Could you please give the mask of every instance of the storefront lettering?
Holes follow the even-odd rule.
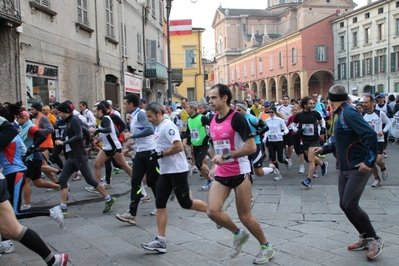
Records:
[[[35,74],[36,74],[39,76],[58,76],[58,69],[54,68],[45,67],[40,65],[27,64],[26,67],[26,73]]]

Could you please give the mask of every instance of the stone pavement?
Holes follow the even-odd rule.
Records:
[[[390,177],[382,187],[374,188],[367,186],[361,200],[361,205],[369,215],[377,232],[387,242],[382,254],[375,262],[368,262],[365,257],[365,251],[349,252],[345,246],[357,240],[357,233],[338,206],[337,177],[338,172],[334,170],[335,160],[330,154],[324,159],[330,163],[328,175],[314,179],[312,189],[307,189],[299,183],[305,176],[298,174],[298,161],[294,157],[294,168],[289,172],[282,168],[283,180],[275,182],[271,176],[256,179],[254,183],[252,213],[259,221],[269,241],[275,247],[275,256],[267,265],[399,265],[397,254],[399,247],[399,174],[395,167],[399,156],[399,145],[390,145],[388,149],[387,167]],[[168,202],[167,253],[162,255],[144,252],[139,244],[151,241],[156,235],[156,218],[148,213],[154,208],[154,200],[139,206],[137,226],[131,226],[115,219],[115,214],[125,212],[129,204],[130,181],[126,174],[113,176],[114,188],[107,191],[111,194],[117,196],[118,202],[110,214],[102,214],[104,203],[98,195],[88,193],[83,190],[86,185],[84,181],[72,182],[72,198],[69,204],[65,229],[59,229],[58,225],[49,219],[41,217],[20,221],[25,225],[37,231],[55,252],[66,252],[70,255],[68,265],[86,266],[93,265],[109,266],[132,265],[252,265],[252,260],[259,250],[259,245],[253,235],[243,247],[243,252],[233,259],[229,259],[229,251],[232,244],[231,233],[224,229],[218,230],[215,225],[205,214],[181,209],[176,201]],[[0,265],[25,265],[34,266],[45,265],[38,256],[15,241],[16,253],[4,255],[0,261]],[[53,206],[59,204],[59,193],[47,192],[43,189],[33,188],[32,202],[37,206]],[[205,181],[196,173],[188,180],[194,197],[206,201],[207,192],[198,191]],[[224,207],[225,211],[239,224],[235,206],[234,193],[231,193]]]

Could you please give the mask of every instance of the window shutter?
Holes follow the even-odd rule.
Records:
[[[387,61],[386,63],[387,59],[387,55],[383,55],[383,65],[381,69],[384,70],[381,72],[385,73],[389,72],[387,70]]]
[[[82,0],[77,0],[77,6],[78,18],[78,22],[83,24],[83,13]]]
[[[337,75],[338,73],[337,78],[338,76],[337,80],[341,80],[341,64],[338,64],[337,69],[338,69],[337,72],[338,72]]]
[[[145,49],[146,53],[146,61],[149,61],[150,57],[149,52],[150,54],[150,46],[151,48],[150,40],[146,39],[146,45]]]
[[[137,60],[140,62],[142,62],[142,45],[141,36],[138,32],[137,37]]]
[[[155,6],[155,0],[152,0],[152,16],[154,16],[155,18],[156,14],[155,8],[156,4]]]
[[[362,63],[362,76],[366,76],[365,65],[365,61],[363,58]]]
[[[318,50],[318,46],[315,46],[315,61],[318,62],[319,62]]]
[[[370,71],[369,75],[372,75],[373,73],[373,62],[372,57],[369,58],[370,62]]]
[[[88,19],[87,4],[87,0],[82,0],[83,2],[83,21],[82,23],[86,25],[89,25]]]
[[[297,62],[297,48],[295,48],[294,51],[294,64],[298,63]]]
[[[374,73],[376,76],[379,72],[378,63],[378,57],[375,57],[374,60],[375,64],[374,62]]]
[[[391,53],[391,72],[395,72],[397,71],[396,64],[396,53]]]
[[[346,73],[347,75],[347,70],[346,63],[343,63],[343,65],[342,78],[345,79],[347,78]]]
[[[327,46],[325,46],[325,60],[323,61],[328,62],[329,60],[329,47]]]
[[[358,68],[357,72],[357,76],[360,77],[361,75],[362,77],[361,72],[360,66],[361,68],[360,60],[358,60],[357,63]]]
[[[350,62],[350,78],[353,78],[354,76],[354,67],[353,62],[354,61]]]
[[[151,40],[151,45],[150,60],[153,61],[157,61],[157,41],[155,40]]]

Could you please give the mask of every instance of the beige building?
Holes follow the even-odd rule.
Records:
[[[91,106],[99,99],[110,99],[116,104],[122,105],[123,96],[128,93],[135,93],[148,98],[149,101],[157,100],[163,103],[164,99],[166,79],[166,70],[164,60],[163,24],[165,23],[163,1],[159,0],[123,0],[75,0],[67,1],[45,0],[21,1],[21,16],[22,24],[18,29],[16,35],[19,54],[18,68],[20,77],[14,77],[20,80],[19,93],[20,97],[14,97],[9,100],[21,99],[27,104],[37,101],[47,105],[55,101],[72,100],[75,104],[82,100],[88,101]]]

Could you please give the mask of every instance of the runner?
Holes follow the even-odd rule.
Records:
[[[369,178],[371,175],[377,156],[378,147],[377,142],[377,134],[367,123],[356,109],[346,102],[348,96],[345,89],[342,85],[333,85],[329,90],[329,98],[338,118],[334,124],[334,131],[335,141],[320,148],[315,148],[314,152],[318,154],[336,152],[338,158],[340,170],[338,182],[338,187],[340,206],[349,220],[359,233],[359,241],[347,247],[348,249],[354,251],[367,249],[366,258],[370,260],[378,257],[381,253],[384,246],[384,240],[377,235],[366,212],[359,205],[359,201]]]
[[[207,214],[215,223],[231,231],[234,235],[234,243],[229,257],[233,258],[238,255],[241,251],[243,244],[248,241],[250,235],[246,230],[238,227],[225,212],[222,212],[223,205],[233,188],[236,198],[236,205],[238,216],[245,227],[256,237],[260,244],[260,251],[253,261],[254,264],[263,264],[270,260],[274,254],[273,247],[268,242],[259,223],[251,214],[251,185],[250,176],[251,168],[248,156],[256,151],[256,144],[252,137],[250,137],[250,130],[245,117],[236,111],[229,108],[231,102],[232,96],[230,89],[226,85],[220,84],[216,84],[208,91],[210,99],[209,101],[211,109],[217,112],[211,122],[210,132],[214,147],[214,154],[212,168],[210,173],[210,177],[214,177],[215,181],[211,187],[208,194],[208,205]]]
[[[146,106],[146,115],[150,123],[156,127],[155,136],[155,148],[150,155],[150,161],[158,160],[160,168],[160,175],[156,185],[157,195],[156,199],[158,236],[152,242],[140,244],[146,250],[162,253],[166,253],[166,229],[168,216],[167,215],[166,204],[173,189],[179,203],[182,208],[205,212],[208,206],[202,201],[190,198],[188,182],[188,164],[183,151],[182,141],[179,134],[179,130],[175,124],[169,120],[164,118],[162,105],[156,102],[152,102]]]

